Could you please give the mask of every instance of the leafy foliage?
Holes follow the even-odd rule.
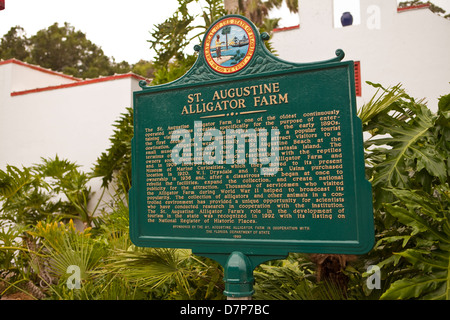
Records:
[[[77,77],[84,78],[95,78],[101,76],[112,75],[116,73],[128,73],[132,68],[125,60],[117,64],[114,59],[106,56],[101,48],[87,39],[85,34],[67,23],[60,27],[57,22],[45,29],[39,30],[34,36],[27,37],[23,28],[19,26],[13,27],[3,37],[0,44],[0,59],[7,59],[14,58]]]
[[[433,114],[423,103],[410,97],[398,86],[391,89],[386,89],[379,85],[374,85],[381,90],[381,97],[374,99],[360,111],[364,122],[364,129],[373,135],[365,142],[367,166],[367,174],[372,182],[376,225],[378,242],[368,257],[377,261],[384,273],[384,279],[390,283],[390,287],[382,294],[381,299],[449,299],[450,270],[449,265],[450,247],[449,172],[450,95],[441,97],[437,114]]]
[[[158,68],[154,71],[154,77],[150,85],[158,85],[170,82],[176,80],[182,76],[192,67],[198,57],[194,54],[192,55],[187,55],[179,60],[174,60],[170,62],[167,66],[162,66]]]
[[[420,297],[427,299],[450,299],[450,289],[448,285],[450,278],[450,225],[448,220],[449,214],[449,192],[448,188],[436,198],[424,192],[396,189],[391,190],[403,205],[386,205],[387,211],[402,223],[410,228],[410,233],[407,237],[411,239],[413,243],[409,248],[393,254],[406,260],[413,266],[412,275],[394,282],[390,288],[383,294],[382,299],[407,299]]]
[[[100,259],[102,253],[97,251],[102,251],[101,247],[96,246],[94,242],[90,240],[90,233],[91,229],[87,228],[82,231],[78,231],[75,227],[72,220],[65,224],[54,222],[46,223],[41,221],[35,226],[34,230],[29,232],[32,235],[44,239],[43,243],[48,253],[51,260],[51,270],[56,276],[63,277],[62,281],[66,280],[68,267],[74,265],[80,267],[81,280],[87,279],[87,272],[93,269]]]
[[[255,293],[254,298],[258,300],[309,300],[313,299],[313,290],[316,286],[313,274],[313,264],[304,257],[292,254],[287,259],[274,264],[262,264],[254,271],[255,283]]]
[[[185,51],[188,45],[195,46],[191,43],[196,40],[198,45],[201,41],[200,38],[206,31],[212,23],[226,13],[224,9],[222,0],[205,0],[206,4],[205,8],[202,7],[198,0],[178,0],[179,7],[173,15],[160,24],[155,25],[151,33],[151,39],[147,41],[152,45],[150,47],[156,54],[154,61],[155,71],[152,85],[158,85],[172,81],[180,77],[188,71],[196,61],[197,54],[186,54]],[[190,13],[187,6],[198,5],[201,7],[201,14],[197,16]],[[195,25],[197,18],[202,18],[204,23]]]
[[[215,21],[226,14],[223,4],[223,0],[205,0],[206,5],[202,7],[199,0],[178,0],[179,6],[176,12],[162,23],[155,26],[151,34],[150,47],[156,54],[154,64],[155,70],[152,85],[158,85],[170,82],[179,78],[187,72],[195,62],[197,54],[186,54],[185,52],[188,45],[198,44],[201,42],[201,38],[211,25]],[[279,0],[261,1],[249,0],[251,1],[239,1],[238,13],[246,16],[250,18],[262,32],[270,32],[277,27],[279,19],[272,19],[268,18],[269,10],[276,7],[279,8],[283,1]],[[200,5],[202,13],[198,16],[190,14],[189,7],[193,5]],[[298,8],[298,4],[297,0],[290,0],[285,1],[292,12],[297,12]],[[195,25],[198,17],[203,19],[201,24]],[[272,50],[270,44],[266,42],[267,49]]]
[[[43,219],[51,212],[55,211],[58,205],[50,200],[51,196],[46,193],[47,185],[42,178],[34,174],[31,168],[24,168],[20,169],[14,166],[7,166],[6,171],[0,170],[0,200],[2,204],[0,218],[7,220],[16,224],[26,225],[35,223]]]
[[[152,33],[152,40],[149,40],[151,47],[156,53],[156,63],[157,67],[166,66],[173,57],[177,60],[182,60],[184,57],[183,52],[184,48],[198,35],[194,35],[192,38],[188,38],[188,34],[196,28],[192,24],[196,17],[188,13],[187,6],[191,1],[180,1],[178,10],[170,18],[166,19],[163,23],[156,25]]]
[[[406,7],[419,5],[426,4],[430,5],[430,10],[434,13],[441,15],[448,19],[450,19],[450,14],[445,15],[446,11],[445,10],[429,1],[425,2],[418,0],[415,0],[411,1],[403,1],[398,4],[399,7]]]
[[[254,273],[255,281],[255,293],[254,298],[264,300],[335,300],[360,299],[364,297],[360,289],[356,290],[348,290],[339,283],[328,277],[320,277],[320,269],[323,265],[316,263],[317,258],[313,258],[314,255],[309,255],[298,253],[292,253],[284,260],[268,262],[257,267]],[[349,278],[353,278],[352,282],[359,285],[363,280],[359,277],[356,278],[352,275],[353,271],[345,270],[339,270],[339,275],[349,274]],[[349,256],[341,255],[344,259]],[[358,272],[353,273],[358,274]]]
[[[160,299],[222,299],[222,292],[224,288],[222,280],[223,272],[220,266],[215,262],[210,261],[204,262],[205,259],[194,256],[190,250],[182,249],[146,248],[134,248],[133,250],[121,251],[116,251],[107,267],[108,272],[112,272],[121,274],[134,283],[138,284],[141,287],[146,287],[148,291],[153,291],[153,297]]]
[[[131,185],[131,141],[133,137],[133,108],[127,108],[127,112],[121,114],[120,118],[113,124],[114,128],[114,132],[110,139],[111,146],[99,156],[93,169],[93,177],[102,177],[103,181],[102,186],[106,188],[112,182],[119,186],[119,190],[127,193]]]
[[[376,134],[366,142],[366,146],[372,147],[369,158],[373,167],[372,173],[373,178],[372,185],[376,190],[380,190],[375,199],[375,203],[385,202],[392,198],[392,193],[383,190],[380,186],[403,188],[423,185],[427,191],[431,190],[432,184],[445,182],[447,175],[445,154],[441,150],[434,148],[438,143],[438,138],[433,131],[436,119],[425,105],[416,102],[411,98],[404,95],[406,101],[398,99],[385,111],[381,110],[366,128]],[[386,138],[378,138],[386,134]],[[391,148],[383,148],[384,144]],[[392,115],[387,112],[394,110]],[[376,133],[372,130],[376,128]]]
[[[79,166],[57,156],[53,159],[42,159],[42,163],[28,168],[20,169],[14,166],[7,166],[6,171],[0,170],[0,200],[2,204],[0,211],[0,219],[23,225],[34,225],[52,215],[57,215],[61,218],[79,219],[89,226],[94,212],[90,212],[88,205],[92,191],[88,185],[90,178],[87,174],[78,170]]]
[[[260,27],[267,23],[269,11],[274,8],[280,8],[284,1],[290,12],[294,13],[298,13],[298,0],[245,0],[241,1],[238,1],[238,8],[237,12],[249,18],[254,23],[259,27]],[[265,31],[271,31],[270,29]]]
[[[29,52],[30,40],[26,37],[25,30],[19,26],[15,26],[10,29],[2,38],[0,44],[0,58],[5,60],[15,58],[19,60],[26,61],[29,57]]]

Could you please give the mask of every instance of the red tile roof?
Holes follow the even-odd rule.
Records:
[[[81,79],[61,73],[35,65],[29,64],[13,58],[14,59],[3,60],[5,61],[0,61],[0,65],[3,65],[11,63],[27,67],[31,69],[50,74],[58,76],[75,81],[82,81]]]
[[[422,9],[429,8],[430,6],[430,4],[420,4],[422,5],[417,5],[413,6],[397,8],[397,12],[402,12],[412,10]]]
[[[85,80],[81,80],[77,82],[59,85],[40,88],[26,90],[22,91],[12,92],[10,96],[16,96],[46,91],[61,89],[79,86],[98,83],[103,82],[123,79],[128,78],[134,78],[138,80],[146,80],[145,78],[138,75],[131,73],[126,74],[122,74],[91,79]]]
[[[68,79],[75,81],[73,82],[64,84],[26,90],[13,92],[12,91],[11,96],[16,96],[46,91],[67,88],[78,86],[98,83],[103,82],[116,80],[128,78],[134,78],[138,80],[146,80],[145,78],[138,75],[132,73],[122,74],[115,75],[91,79],[84,80],[47,69],[34,65],[26,63],[16,59],[8,59],[10,60],[0,61],[0,66],[11,63],[19,65],[24,66],[37,71],[62,77]]]

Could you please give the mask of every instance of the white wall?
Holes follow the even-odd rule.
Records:
[[[3,121],[3,116],[2,118],[1,113],[2,107],[6,105],[6,103],[5,99],[10,95],[11,89],[11,85],[12,65],[10,64],[2,64],[4,65],[0,65],[0,121]]]
[[[56,154],[62,159],[66,159],[81,166],[81,170],[87,173],[92,169],[98,157],[110,147],[110,139],[114,129],[113,125],[133,102],[133,92],[141,90],[138,83],[142,78],[131,74],[115,76],[83,81],[53,73],[38,67],[30,66],[14,61],[1,61],[0,66],[0,169],[4,170],[6,165],[27,166],[40,163],[42,158],[54,158]],[[90,206],[92,211],[100,198],[101,178],[90,180],[89,185],[94,193]],[[108,193],[104,195],[100,207],[104,206],[109,199]]]
[[[77,79],[62,74],[58,74],[44,69],[39,67],[29,65],[29,66],[19,61],[10,64],[11,66],[11,92],[20,91],[31,89],[65,84],[77,82]]]
[[[0,113],[2,124],[0,128],[0,167],[10,164],[27,166],[39,162],[41,157],[54,157],[57,153],[60,158],[66,158],[83,166],[84,171],[91,169],[98,156],[110,146],[109,139],[113,132],[112,124],[125,112],[126,107],[132,107],[132,92],[138,89],[138,80],[129,77],[127,78],[90,84],[7,97],[5,105],[0,108]]]
[[[373,96],[376,90],[367,85],[365,81],[378,82],[386,86],[392,86],[401,83],[410,95],[418,99],[427,98],[429,107],[433,110],[437,110],[437,99],[442,95],[450,93],[450,35],[450,21],[434,14],[428,9],[414,10],[398,13],[396,0],[361,0],[361,21],[359,25],[340,28],[333,28],[333,0],[299,0],[300,29],[276,32],[271,40],[281,59],[294,62],[307,62],[324,60],[334,57],[335,50],[339,48],[344,50],[346,54],[345,60],[361,61],[362,97],[357,99],[359,108]]]

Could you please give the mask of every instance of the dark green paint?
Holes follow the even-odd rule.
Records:
[[[299,64],[280,60],[267,51],[258,32],[251,23],[256,39],[256,48],[253,58],[244,69],[233,74],[221,74],[211,69],[205,60],[201,48],[195,65],[185,76],[171,83],[152,87],[142,86],[143,91],[134,92],[134,137],[132,143],[133,171],[132,178],[133,186],[130,192],[130,237],[137,246],[154,247],[191,248],[195,253],[208,256],[218,261],[228,269],[227,260],[232,252],[238,252],[249,258],[253,267],[264,261],[285,256],[290,252],[328,253],[333,254],[365,254],[373,247],[374,237],[371,186],[365,179],[361,123],[356,114],[356,102],[352,61],[341,62],[344,56],[343,51],[337,50],[335,58],[322,62]],[[275,218],[267,219],[257,218],[257,224],[239,224],[238,219],[232,224],[223,224],[233,227],[252,226],[251,233],[241,235],[240,239],[233,238],[233,234],[206,233],[204,229],[216,226],[199,214],[201,222],[190,224],[191,229],[174,229],[172,223],[148,222],[147,185],[146,170],[145,130],[153,127],[154,133],[160,126],[168,136],[168,126],[188,125],[193,130],[195,121],[214,122],[214,127],[218,129],[220,120],[231,120],[234,125],[237,120],[254,119],[249,128],[262,116],[264,121],[273,116],[279,121],[280,115],[295,114],[307,124],[309,118],[303,114],[329,111],[339,111],[339,130],[331,131],[333,138],[340,131],[341,152],[332,153],[341,154],[344,195],[342,204],[345,209],[345,219],[337,219],[337,208],[332,208],[333,219],[294,218],[295,205],[291,204],[285,210],[292,214],[292,219],[279,218],[279,208],[275,203],[269,207]],[[180,115],[189,95],[198,93],[203,102],[213,101],[215,91],[263,85],[278,82],[280,94],[288,93],[288,102],[253,108],[254,96],[245,97],[245,109],[228,110],[228,113],[264,109],[265,113],[202,119],[201,116],[217,114],[221,112]],[[330,149],[329,139],[322,130],[320,116],[315,116],[314,120],[317,136],[311,140],[310,146],[318,139],[324,139],[323,149]],[[193,170],[188,172],[189,179],[203,178],[202,185],[210,179],[208,170],[198,172],[198,165],[192,164]],[[270,235],[258,234],[256,227],[264,227],[263,232],[274,226],[290,228],[309,226],[309,231],[270,230]],[[295,139],[298,153],[304,147],[293,137],[292,130],[279,125],[280,137],[291,136],[287,145],[293,145]],[[181,194],[181,187],[176,184],[182,177],[177,175],[167,176],[166,164],[163,160],[161,169],[164,177],[168,177],[173,186]],[[319,187],[324,183],[310,166],[319,165],[315,158],[300,174],[308,170]],[[249,199],[262,195],[265,200],[271,195],[255,189],[258,183],[251,183]],[[282,173],[288,173],[293,161],[288,161],[286,166],[274,176],[264,177],[275,183]],[[224,178],[216,193],[225,190],[229,180]],[[282,188],[282,199],[290,199],[288,188]],[[233,170],[231,176],[239,172],[239,168],[233,168],[228,164],[224,164],[224,168]],[[339,198],[330,194],[336,191],[334,186],[327,194],[326,199]],[[322,160],[336,160],[329,155],[322,155]],[[254,172],[247,158],[244,167]],[[309,202],[314,202],[316,198],[308,191]],[[161,213],[161,207],[157,205],[152,212]],[[329,175],[338,176],[337,170],[331,170]],[[311,154],[317,155],[320,151],[312,148]],[[174,210],[171,206],[163,210],[168,213]],[[262,124],[269,132],[272,126]],[[162,181],[162,186],[169,190],[169,186]],[[296,198],[297,203],[302,203],[303,198]],[[232,205],[240,205],[242,201],[238,200]],[[228,204],[222,211],[227,214]],[[253,217],[247,209],[246,216]],[[170,143],[171,150],[177,143]],[[299,187],[306,187],[303,181]],[[172,201],[176,196],[169,196]],[[298,162],[306,160],[306,156]]]

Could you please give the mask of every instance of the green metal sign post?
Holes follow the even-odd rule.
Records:
[[[134,137],[132,143],[132,187],[130,191],[130,237],[135,245],[147,247],[191,248],[194,253],[215,259],[224,267],[226,287],[224,293],[227,297],[241,298],[253,295],[253,269],[262,262],[284,258],[291,252],[342,254],[365,254],[372,248],[374,241],[371,186],[365,178],[361,121],[356,117],[356,106],[353,61],[343,62],[343,50],[336,50],[336,57],[326,61],[300,64],[284,61],[272,55],[265,47],[266,34],[260,35],[252,23],[243,16],[229,15],[217,20],[207,32],[201,46],[195,46],[199,53],[195,65],[182,77],[168,84],[151,86],[141,83],[142,91],[134,92]]]

